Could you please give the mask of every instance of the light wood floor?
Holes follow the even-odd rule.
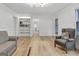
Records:
[[[28,53],[28,47],[30,43],[30,38],[26,37],[20,37],[17,41],[17,48],[15,52],[14,51],[13,56],[26,56]]]
[[[53,43],[54,45],[53,38],[47,37],[37,37],[39,36],[30,38],[22,37],[17,40],[17,48],[15,52],[14,52],[12,56],[27,56],[28,54],[29,49],[31,46],[31,50],[29,56],[51,56],[64,55],[65,53],[65,52],[58,48],[54,48]]]
[[[37,41],[37,39],[33,39],[33,42],[32,40],[30,45],[31,49],[30,56],[51,56],[64,55],[64,51],[60,50],[61,49],[54,48],[53,43],[52,41],[51,43],[51,38],[44,37],[40,37]]]

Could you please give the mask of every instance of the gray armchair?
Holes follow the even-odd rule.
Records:
[[[57,44],[64,48],[64,49],[67,54],[67,44],[69,37],[68,32],[64,32],[64,34],[63,32],[61,36],[56,36],[55,45],[56,48],[56,44]]]
[[[75,49],[75,29],[71,28],[66,28],[62,29],[62,35],[60,36],[56,36],[55,44],[54,44],[56,48],[56,45],[59,45],[64,48],[64,49],[67,54],[67,50],[70,49]],[[64,34],[63,35],[63,33],[64,33]]]

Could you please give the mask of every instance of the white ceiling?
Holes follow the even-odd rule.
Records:
[[[4,6],[5,5],[9,8],[16,13],[20,13],[24,14],[22,13],[26,14],[24,13],[33,14],[52,14],[68,6],[69,5],[71,4],[65,3],[50,3],[44,7],[31,7],[28,5],[26,4],[28,3],[7,3],[5,4],[4,2]]]

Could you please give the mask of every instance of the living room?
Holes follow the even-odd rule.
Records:
[[[79,15],[79,11],[78,6],[79,8],[79,3],[45,3],[47,4],[39,3],[34,3],[36,4],[32,3],[0,3],[0,56],[77,56],[79,55],[78,48],[79,50],[78,42],[79,44],[78,35],[79,27],[78,23],[79,25],[78,19]],[[62,33],[65,32],[64,34]],[[65,39],[67,40],[62,40]]]

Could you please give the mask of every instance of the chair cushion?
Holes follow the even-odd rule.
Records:
[[[9,34],[5,31],[0,31],[0,44],[8,40],[9,40],[8,35]]]
[[[61,44],[65,44],[67,40],[61,39],[57,39],[54,41],[61,43]]]
[[[67,39],[68,40],[69,39],[69,35],[68,32],[63,32],[61,36],[62,36],[62,39]]]
[[[16,48],[16,41],[8,41],[0,45],[1,50],[0,48],[0,54],[6,53],[7,55],[15,46]]]

